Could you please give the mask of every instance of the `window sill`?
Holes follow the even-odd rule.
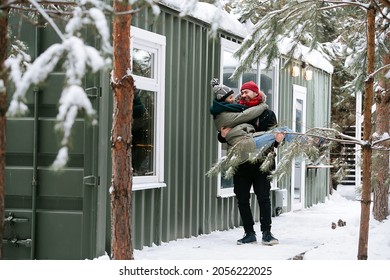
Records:
[[[311,169],[327,168],[331,168],[334,166],[330,165],[307,165],[306,168]]]
[[[222,193],[217,195],[217,198],[228,198],[233,197],[236,195],[232,192],[228,192],[230,193]]]
[[[234,197],[235,195],[233,191],[233,188],[229,188],[231,189],[230,191],[220,192],[221,193],[217,194],[217,198],[227,198]],[[277,187],[273,187],[273,185],[270,190],[271,192],[274,191],[281,190],[281,189]],[[254,193],[253,188],[251,188],[250,193],[252,194]]]
[[[150,189],[161,188],[166,187],[166,184],[164,183],[134,183],[133,186],[133,191],[136,191]]]

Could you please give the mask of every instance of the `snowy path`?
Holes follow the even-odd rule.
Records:
[[[142,250],[135,250],[134,254],[135,260],[208,260],[234,259],[269,260],[287,260],[305,252],[303,259],[314,259],[333,260],[337,259],[356,260],[357,256],[359,230],[360,224],[360,202],[344,198],[343,190],[339,188],[339,191],[334,193],[326,203],[316,205],[307,209],[292,213],[283,213],[279,216],[273,218],[272,232],[280,241],[280,245],[270,246],[263,246],[258,235],[258,243],[238,246],[235,241],[243,235],[242,227],[225,231],[213,232],[206,235],[164,243],[160,246],[146,247]],[[370,226],[368,259],[390,260],[390,223],[387,219],[383,224],[370,218]],[[340,219],[346,222],[346,226],[342,227],[331,228],[332,222],[336,223]],[[258,222],[254,228],[259,229]]]

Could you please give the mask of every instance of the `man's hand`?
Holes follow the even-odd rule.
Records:
[[[226,138],[226,136],[230,131],[232,128],[226,127],[222,127],[220,132],[222,137],[225,138]]]
[[[275,141],[279,143],[280,143],[284,140],[285,136],[286,133],[284,132],[277,132],[273,135],[275,136]]]

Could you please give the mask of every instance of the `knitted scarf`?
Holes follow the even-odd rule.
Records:
[[[245,105],[249,107],[252,107],[258,105],[262,102],[262,96],[259,94],[258,96],[248,101],[241,99],[239,102],[239,104]]]

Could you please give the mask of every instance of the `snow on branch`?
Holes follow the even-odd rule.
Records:
[[[275,7],[272,3],[267,3],[268,11],[258,15],[257,22],[253,27],[251,32],[236,51],[233,56],[240,61],[239,66],[233,72],[231,79],[239,77],[242,73],[251,68],[253,62],[262,59],[266,62],[266,68],[270,67],[276,58],[279,58],[281,54],[286,55],[289,59],[287,63],[293,58],[305,61],[310,58],[308,56],[314,48],[325,57],[326,56],[319,44],[314,40],[320,35],[319,25],[312,22],[319,22],[319,16],[318,9],[321,5],[316,1],[290,1],[284,5]],[[302,50],[302,42],[309,46],[307,51]]]
[[[381,147],[379,145],[385,142],[390,140],[390,136],[389,133],[385,133],[381,135],[379,135],[376,133],[373,134],[373,139],[375,139],[372,144],[373,147],[376,148],[380,149]]]
[[[227,155],[223,157],[210,168],[206,175],[211,176],[221,174],[224,178],[228,179],[232,177],[240,164],[246,161],[254,163],[261,162],[260,169],[264,172],[269,172],[271,177],[279,179],[290,172],[292,161],[296,158],[302,156],[315,165],[329,164],[329,151],[333,148],[336,143],[347,144],[353,144],[363,146],[366,144],[365,142],[342,133],[334,128],[315,127],[310,129],[304,133],[292,132],[287,132],[297,137],[290,143],[283,142],[279,149],[283,149],[281,153],[281,159],[273,171],[275,154],[271,146],[264,146],[253,151],[244,151],[239,142],[232,147],[228,148]],[[345,164],[341,161],[333,166],[340,166],[339,175],[344,174]],[[262,134],[268,134],[273,132],[268,131]]]
[[[36,2],[38,1],[32,0],[28,0],[37,10],[48,22],[52,27],[60,38],[63,39],[64,39],[62,32],[60,30],[53,20],[45,11],[41,6],[41,5]]]
[[[355,1],[341,0],[325,0],[322,2],[326,3],[331,4],[333,5],[323,7],[322,9],[336,8],[348,6],[357,6],[365,10],[368,10],[369,6],[369,4],[365,4],[360,2]]]
[[[155,16],[157,16],[159,15],[161,11],[157,3],[160,1],[152,0],[142,0],[144,1],[136,0],[128,0],[130,5],[140,4],[138,3],[141,2],[146,2],[146,4],[152,8],[152,11]],[[133,11],[130,12],[133,13]],[[187,2],[186,0],[185,2]]]
[[[112,47],[110,43],[110,30],[105,17],[103,13],[99,9],[95,8],[91,8],[90,10],[89,8],[89,15],[101,37],[102,46],[101,46],[103,51],[107,53],[109,53],[112,51]]]
[[[3,79],[0,79],[0,93],[2,93],[6,91],[6,89]]]
[[[387,69],[389,69],[385,75],[385,79],[386,78],[390,79],[390,64],[386,64],[388,65],[385,65],[381,67],[374,72],[369,75],[368,76],[366,80],[368,80],[372,78],[379,73],[379,72],[384,71]]]
[[[26,53],[19,49],[5,61],[5,65],[9,72],[10,81],[16,86],[8,110],[8,116],[17,116],[26,113],[28,109],[25,103],[27,93],[30,87],[42,83],[62,62],[62,67],[65,71],[65,80],[59,104],[56,129],[62,134],[61,148],[52,167],[58,170],[66,165],[68,158],[68,147],[72,128],[79,111],[83,111],[88,119],[92,119],[94,125],[96,115],[92,105],[83,87],[83,79],[88,71],[95,72],[103,69],[111,64],[111,50],[109,26],[104,15],[104,9],[110,9],[110,7],[100,1],[94,0],[82,0],[76,1],[77,5],[73,10],[72,18],[68,21],[63,34],[58,28],[53,21],[38,4],[35,0],[29,0],[49,23],[52,28],[56,30],[61,42],[52,45],[31,63],[30,58]],[[101,40],[101,46],[100,50],[87,45],[82,36],[82,30],[90,26],[95,26]]]
[[[8,111],[8,116],[19,116],[26,113],[27,107],[24,103],[26,98],[26,94],[31,85],[38,84],[46,79],[48,75],[52,72],[63,55],[65,48],[60,44],[55,44],[51,46],[31,64],[27,64],[24,74],[22,69],[18,67],[23,66],[24,62],[29,63],[25,59],[23,62],[23,56],[19,55],[15,57],[12,56],[5,60],[5,66],[11,70],[10,80],[15,84],[15,89]]]

